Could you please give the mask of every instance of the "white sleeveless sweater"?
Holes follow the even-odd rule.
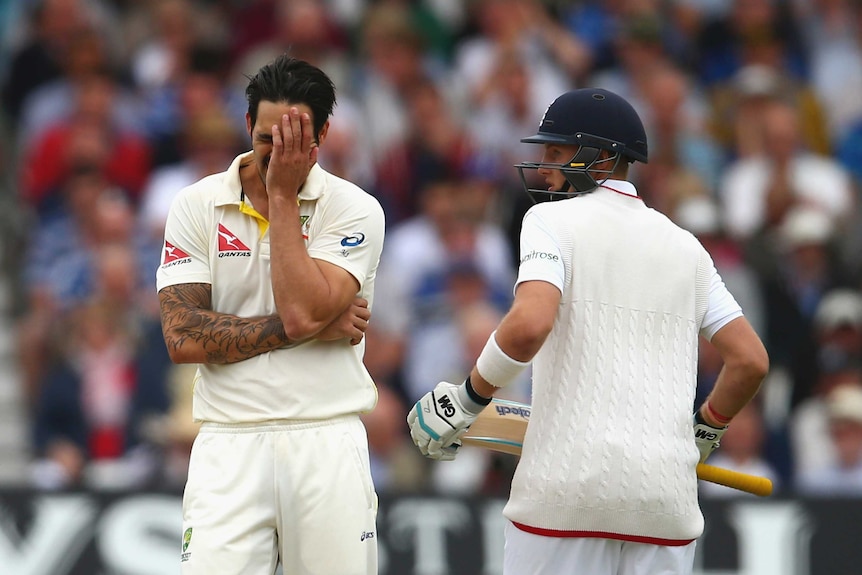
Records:
[[[538,529],[595,533],[607,537],[626,539],[692,540],[702,534],[703,518],[698,505],[695,467],[699,457],[693,440],[692,417],[696,378],[698,333],[708,301],[710,258],[697,240],[663,215],[645,206],[640,199],[604,188],[584,196],[535,206],[532,210],[555,231],[565,266],[565,285],[554,329],[533,362],[532,415],[504,514],[510,520]]]

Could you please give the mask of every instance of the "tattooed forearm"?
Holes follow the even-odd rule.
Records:
[[[238,362],[284,346],[290,343],[286,336],[282,322],[277,315],[252,318],[245,318],[212,311],[211,287],[208,283],[170,285],[159,292],[163,335],[171,359],[177,363],[201,363],[222,364]]]

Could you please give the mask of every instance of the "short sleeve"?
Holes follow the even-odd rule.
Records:
[[[733,320],[743,315],[741,308],[722,280],[715,267],[711,263],[709,273],[709,287],[707,308],[702,321],[700,332],[702,336],[709,340],[723,327]]]
[[[376,269],[382,251],[385,229],[385,218],[379,203],[372,196],[362,193],[352,198],[350,203],[341,203],[337,206],[329,206],[323,222],[312,236],[308,246],[308,253],[313,258],[329,262],[346,270],[363,286],[371,273]]]
[[[204,205],[199,200],[200,196],[187,188],[174,199],[168,214],[165,230],[165,235],[159,267],[156,273],[157,291],[171,285],[189,283],[212,283],[209,254],[209,236],[206,232]]]
[[[559,244],[551,227],[535,211],[528,211],[523,220],[520,238],[520,259],[516,285],[528,281],[544,281],[553,285],[563,292],[565,280],[565,268]]]

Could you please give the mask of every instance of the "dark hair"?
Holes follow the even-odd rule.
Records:
[[[249,83],[245,91],[252,127],[256,124],[258,108],[261,101],[280,103],[303,104],[308,105],[313,114],[313,125],[315,137],[319,136],[324,124],[332,113],[336,100],[334,83],[322,70],[306,62],[284,54],[260,68],[254,76],[249,78]]]

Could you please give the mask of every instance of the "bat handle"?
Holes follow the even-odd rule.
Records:
[[[763,497],[771,495],[773,490],[773,485],[771,480],[765,477],[757,476],[734,471],[706,464],[700,463],[697,466],[697,475],[699,479],[718,484],[757,495]]]

